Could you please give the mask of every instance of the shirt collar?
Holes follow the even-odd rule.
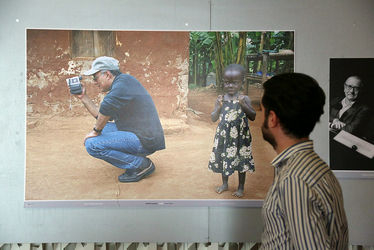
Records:
[[[313,150],[313,141],[310,140],[302,142],[298,143],[297,143],[291,146],[284,150],[279,154],[275,157],[271,163],[274,167],[279,167],[281,166],[283,162],[287,161],[292,155],[300,151],[309,150]]]
[[[112,89],[114,84],[115,85],[117,83],[117,79],[119,75],[115,76],[109,90],[110,92]]]
[[[354,101],[352,102],[350,101],[345,97],[341,102],[343,109],[345,107],[349,107],[354,106],[352,105],[356,102]]]

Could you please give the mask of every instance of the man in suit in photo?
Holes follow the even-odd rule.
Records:
[[[364,131],[363,127],[369,119],[369,107],[365,104],[361,100],[363,85],[364,84],[362,80],[359,76],[351,76],[346,79],[344,86],[344,92],[345,96],[336,98],[331,101],[330,110],[329,126],[330,130],[333,134],[336,134],[342,130],[358,136],[362,135]]]

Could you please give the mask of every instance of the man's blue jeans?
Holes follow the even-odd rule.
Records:
[[[119,168],[124,169],[134,169],[139,167],[145,160],[145,156],[151,154],[145,150],[137,136],[134,133],[125,131],[119,131],[116,126],[114,122],[108,122],[102,131],[101,135],[96,137],[88,138],[85,143],[86,151],[92,156],[103,160]]]

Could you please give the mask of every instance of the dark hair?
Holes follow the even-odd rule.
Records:
[[[297,138],[308,137],[323,113],[323,107],[325,103],[325,95],[322,89],[319,85],[316,80],[309,76],[301,73],[284,73],[273,77],[264,83],[264,93],[262,99],[262,103],[265,109],[266,118],[272,109],[278,117],[283,130],[287,134]]]
[[[113,76],[117,76],[123,73],[119,70],[109,70],[109,71]]]
[[[244,80],[244,79],[246,72],[245,68],[242,65],[238,64],[231,64],[227,66],[226,66],[223,72],[223,75],[226,71],[231,70],[235,70],[240,72],[242,76],[242,80]]]
[[[363,77],[360,76],[356,74],[352,74],[350,75],[347,77],[346,77],[344,82],[348,80],[350,78],[355,78],[359,81],[361,89],[362,87],[363,89],[364,85],[365,81],[364,81]]]

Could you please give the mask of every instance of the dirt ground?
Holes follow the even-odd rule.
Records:
[[[219,194],[215,193],[215,187],[221,185],[221,176],[208,170],[207,166],[212,147],[215,130],[217,123],[211,122],[209,117],[217,95],[215,89],[190,90],[188,99],[189,103],[188,117],[187,121],[160,118],[165,131],[166,149],[155,153],[150,156],[156,166],[156,170],[153,174],[137,183],[120,183],[116,177],[124,172],[103,161],[89,156],[83,145],[83,138],[90,130],[95,122],[88,114],[84,116],[58,115],[46,117],[28,117],[28,127],[27,131],[25,200],[29,201],[34,200],[78,200],[153,199],[239,199],[232,196],[238,185],[238,177],[236,173],[229,178],[229,191]],[[250,124],[253,141],[252,147],[256,170],[253,174],[248,173],[247,176],[243,199],[263,199],[273,178],[273,169],[270,165],[270,161],[274,158],[275,154],[270,145],[262,140],[261,129],[263,118],[258,106],[261,90],[251,86],[249,95],[257,112],[256,120]]]

